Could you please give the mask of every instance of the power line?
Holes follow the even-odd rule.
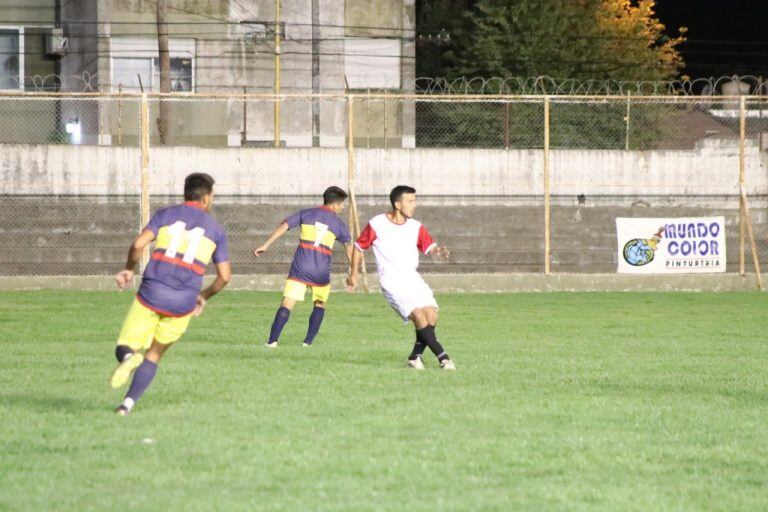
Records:
[[[168,34],[172,38],[195,38],[194,36],[206,36],[196,38],[199,42],[238,42],[252,35],[252,31],[248,33],[232,34],[228,32],[181,32],[175,31]],[[137,37],[152,38],[156,37],[156,33],[147,32],[145,33],[137,32],[120,34],[104,35],[89,33],[69,33],[68,36],[74,39],[89,40],[109,40],[123,38],[130,38]],[[363,35],[350,35],[348,36],[328,36],[317,38],[318,41],[344,41],[350,39],[372,39],[386,41],[392,41],[396,40],[412,42],[418,40],[418,37],[379,36]],[[310,42],[314,40],[310,37],[285,37],[283,41],[289,41]],[[207,37],[212,35],[221,36],[232,36],[230,37]]]
[[[371,34],[355,34],[340,36],[326,36],[318,40],[343,40],[350,38],[397,39],[405,41],[415,41],[424,40],[426,33],[419,34],[416,29],[387,27],[364,25],[319,24],[282,21],[286,26],[307,27],[321,27],[355,29],[365,29],[374,31],[405,32],[415,32],[414,36],[406,36]],[[258,24],[272,26],[275,22],[271,20],[247,20],[243,21],[227,21],[205,22],[188,21],[166,22],[169,26],[191,26],[230,25],[234,27],[245,27]],[[747,46],[768,46],[768,41],[720,40],[686,39],[679,45],[724,45]],[[624,36],[560,34],[558,38],[568,40],[601,40],[640,41],[654,44],[649,38]],[[65,21],[64,24],[75,25],[111,25],[124,26],[143,25],[155,27],[156,21],[116,21],[102,22],[85,20],[87,21]],[[104,35],[88,33],[69,32],[67,36],[75,38],[100,38],[107,39],[118,37],[153,36],[157,32],[131,32],[113,35]],[[181,31],[171,31],[169,36],[202,36],[200,40],[226,41],[233,37],[221,39],[205,37],[212,35],[232,36],[237,34],[230,31],[219,32]],[[0,20],[0,24],[20,25],[40,23],[36,21]],[[286,40],[305,41],[311,41],[311,38],[295,38],[287,37]],[[30,26],[24,28],[45,30],[50,27],[40,27]],[[452,39],[456,40],[455,35]]]
[[[203,54],[197,53],[189,55],[189,58],[202,59],[216,59],[225,56],[231,56],[236,57],[254,55],[252,54],[274,56],[274,51],[262,50],[226,50],[219,53]],[[86,55],[107,56],[144,58],[146,57],[136,55],[136,50],[113,50],[109,51],[95,50],[86,50],[68,51],[67,55]],[[387,55],[371,53],[320,52],[319,55],[324,56],[353,57],[365,57],[398,58],[412,60],[417,58],[413,55]],[[33,51],[15,52],[9,51],[1,52],[0,50],[0,55],[40,55],[41,51]],[[312,56],[312,51],[282,51],[280,55],[301,55]]]
[[[213,21],[167,21],[166,24],[171,26],[224,25],[240,26],[254,24],[274,24],[274,20],[250,20],[232,21],[213,17],[206,15],[169,6],[169,8],[187,14],[208,18]],[[289,26],[338,28],[357,29],[366,29],[380,31],[407,32],[417,32],[416,28],[388,27],[365,25],[357,25],[322,23],[307,23],[282,20],[281,22]],[[65,20],[61,24],[76,25],[115,25],[122,26],[141,25],[156,26],[156,21],[116,21],[78,20]],[[768,46],[768,41],[731,40],[727,39],[686,39],[679,44],[716,44],[739,45],[753,45]],[[559,34],[562,39],[594,39],[650,41],[644,37],[632,37],[617,35],[591,35]],[[38,20],[17,20],[0,20],[0,24],[11,25],[29,25],[31,29],[42,22]],[[143,0],[153,4],[157,3],[150,0]],[[283,9],[301,14],[288,8]]]
[[[280,22],[290,26],[313,27],[367,29],[381,31],[404,32],[416,32],[415,28],[386,27],[363,25],[331,24],[319,23],[315,24],[309,23],[294,22],[283,20]],[[166,25],[174,26],[179,25],[205,26],[210,25],[225,25],[240,26],[254,24],[274,24],[274,20],[258,20],[226,21],[222,20],[217,22],[195,21],[167,21]],[[156,26],[156,21],[107,21],[85,20],[63,20],[62,25],[138,25]],[[7,25],[29,26],[31,29],[42,24],[39,20],[0,20],[0,24]]]
[[[551,63],[599,65],[626,67],[635,67],[638,63],[618,60],[593,60],[567,59],[554,57],[544,58],[518,58],[507,59],[511,63],[532,63],[547,64]],[[273,51],[252,49],[254,50],[228,50],[215,54],[202,54],[198,53],[189,56],[197,59],[217,59],[226,56],[236,57],[247,56],[255,54],[273,56]],[[361,53],[329,52],[318,52],[319,56],[349,57],[396,58],[414,60],[418,57],[413,55],[385,55],[374,53]],[[122,53],[126,57],[136,56],[136,50],[113,50],[105,51],[97,50],[80,50],[67,52],[68,54],[77,55],[115,56],[119,58]],[[312,51],[283,51],[280,55],[291,55],[312,56]],[[39,55],[40,51],[24,51],[24,55]],[[0,52],[0,55],[19,55],[21,52]]]

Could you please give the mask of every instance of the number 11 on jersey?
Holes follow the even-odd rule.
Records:
[[[178,250],[186,238],[187,244],[182,261],[190,264],[194,262],[196,253],[205,231],[202,227],[197,227],[187,231],[185,222],[177,221],[168,228],[170,239],[168,247],[165,252],[165,256],[169,258],[175,258]]]

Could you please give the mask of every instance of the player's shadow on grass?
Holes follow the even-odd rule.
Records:
[[[67,412],[78,413],[87,410],[97,411],[103,409],[103,405],[95,401],[74,398],[40,394],[8,393],[0,393],[0,404],[11,407],[16,407],[37,412],[47,412],[53,410],[63,412]]]
[[[272,349],[263,347],[263,352],[257,355],[261,362],[273,362],[279,364],[297,365],[298,369],[306,370],[307,364],[330,364],[336,367],[340,365],[352,365],[370,367],[381,366],[389,362],[396,364],[400,359],[389,350],[370,349],[365,352],[356,352],[325,350],[319,350],[315,348],[308,348],[297,345],[296,349],[283,347]],[[245,352],[245,357],[254,357],[253,352]]]

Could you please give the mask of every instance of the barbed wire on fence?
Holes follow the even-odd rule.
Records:
[[[761,76],[729,76],[689,79],[680,79],[661,81],[598,79],[575,79],[555,78],[547,76],[529,77],[490,78],[478,77],[442,78],[420,77],[415,80],[415,91],[425,94],[502,94],[525,95],[636,95],[666,96],[670,95],[701,96],[730,95],[746,94],[753,95],[765,94],[768,89],[768,81]]]
[[[685,96],[752,95],[763,95],[768,93],[768,78],[749,75],[728,76],[658,81],[639,80],[589,79],[570,79],[545,76],[529,77],[470,77],[448,78],[420,77],[392,92],[404,92],[431,95],[493,94],[528,95],[616,95]],[[100,84],[98,73],[86,72],[73,75],[52,74],[42,75],[29,75],[24,78],[24,90],[31,92],[100,92],[101,87],[112,88],[110,83]],[[205,88],[209,92],[231,90],[271,91],[270,87],[241,84],[218,84],[212,87],[198,84],[198,88]],[[303,91],[286,83],[285,90]],[[10,77],[15,82],[17,90],[20,81],[16,78]]]
[[[85,71],[81,74],[65,75],[60,74],[30,75],[25,76],[23,80],[24,84],[24,90],[31,92],[54,92],[58,91],[75,92],[99,92],[99,83],[98,74]],[[8,77],[15,85],[18,90],[20,81],[18,77]]]

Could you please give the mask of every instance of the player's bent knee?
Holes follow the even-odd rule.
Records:
[[[413,321],[417,328],[424,328],[427,324],[427,317],[424,312],[421,308],[415,308],[411,313],[410,317]]]
[[[164,344],[160,343],[155,340],[145,354],[145,358],[157,364],[163,356],[165,352],[170,346],[172,344]]]
[[[122,362],[127,356],[136,352],[129,346],[120,344],[116,346],[115,353],[116,358],[118,362]]]

